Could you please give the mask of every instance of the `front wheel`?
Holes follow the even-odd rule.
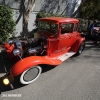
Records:
[[[85,47],[85,42],[82,42],[80,45],[76,54],[77,56],[81,54],[83,51]]]
[[[20,83],[23,84],[29,84],[35,81],[40,75],[42,71],[42,68],[40,66],[37,66],[30,68],[24,71],[20,76]]]

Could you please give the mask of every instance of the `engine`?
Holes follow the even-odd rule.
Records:
[[[11,45],[14,44],[14,47],[13,52],[14,56],[19,56],[20,58],[20,59],[28,56],[32,56],[37,55],[38,56],[39,55],[43,56],[41,55],[46,55],[47,51],[47,39],[44,37],[41,37],[37,38],[28,38],[24,40],[22,39],[16,39],[12,41],[13,40],[9,41],[10,46]]]

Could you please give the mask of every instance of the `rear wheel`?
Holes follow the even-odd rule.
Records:
[[[40,75],[42,71],[42,68],[40,66],[37,66],[30,68],[24,71],[20,76],[20,83],[23,84],[29,84],[35,81]]]
[[[85,42],[82,42],[78,49],[77,53],[76,54],[77,56],[81,54],[83,51],[85,47]]]

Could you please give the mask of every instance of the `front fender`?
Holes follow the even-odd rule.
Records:
[[[27,69],[37,65],[42,64],[54,65],[58,65],[62,63],[60,60],[56,59],[52,59],[45,56],[39,57],[41,56],[30,56],[32,57],[28,57],[23,59],[19,61],[11,68],[10,73],[14,76],[16,76],[20,74]]]
[[[13,54],[14,44],[10,45],[9,43],[5,43],[3,47],[4,49],[5,47],[8,58],[13,60],[14,56]]]
[[[7,53],[11,53],[14,47],[14,44],[10,45],[9,43],[5,43],[3,47],[4,48],[5,48]]]

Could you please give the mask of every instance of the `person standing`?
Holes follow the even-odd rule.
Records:
[[[90,24],[89,29],[88,36],[87,37],[87,41],[90,41],[91,36],[94,36],[94,26],[96,23],[96,21],[92,21],[94,22]]]
[[[96,23],[96,21],[92,21],[94,22],[90,25],[90,34],[92,35],[94,31],[94,26]]]

